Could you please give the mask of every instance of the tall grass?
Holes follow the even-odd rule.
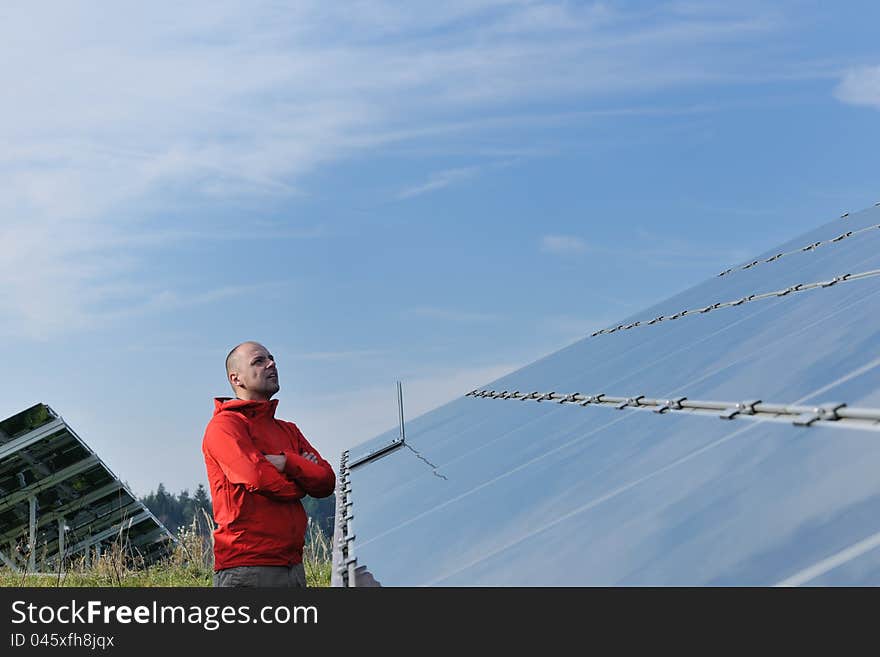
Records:
[[[146,563],[143,556],[126,548],[121,536],[99,555],[94,552],[68,561],[65,568],[52,573],[16,573],[6,568],[0,569],[0,586],[81,587],[212,587],[213,571],[213,520],[205,513],[203,518],[195,518],[190,525],[180,528],[177,533],[177,542],[171,553],[161,561],[151,564]],[[310,522],[303,557],[307,585],[313,587],[325,587],[330,585],[332,553],[330,542],[324,534],[314,523]]]

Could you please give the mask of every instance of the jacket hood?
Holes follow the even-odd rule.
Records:
[[[215,404],[214,413],[215,416],[224,411],[232,411],[241,413],[251,417],[265,413],[274,417],[274,414],[278,404],[278,400],[274,399],[267,401],[256,401],[225,397],[217,397],[213,399]]]

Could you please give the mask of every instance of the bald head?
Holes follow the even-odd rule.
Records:
[[[239,399],[262,400],[268,400],[279,390],[278,375],[274,358],[262,344],[252,341],[246,341],[233,348],[227,356],[226,361],[227,378],[235,394]]]
[[[225,363],[227,376],[239,366],[238,358],[239,350],[246,345],[256,345],[259,343],[248,341],[235,346],[227,355]]]

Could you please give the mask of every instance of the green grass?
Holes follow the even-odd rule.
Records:
[[[16,573],[6,568],[0,569],[0,586],[9,587],[27,586],[42,587],[212,587],[213,567],[213,551],[210,539],[201,532],[195,521],[190,527],[182,528],[178,533],[178,542],[173,552],[163,561],[147,566],[128,554],[116,544],[97,558],[93,557],[89,563],[82,557],[67,564],[63,572],[49,573]],[[328,540],[321,531],[311,525],[307,538],[303,559],[308,587],[329,587],[332,565],[331,548]]]

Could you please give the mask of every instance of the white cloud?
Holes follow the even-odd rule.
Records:
[[[312,352],[293,354],[293,360],[333,362],[344,361],[352,361],[356,360],[376,358],[386,356],[387,352],[380,350],[351,350],[349,351],[328,351]]]
[[[500,317],[494,314],[477,312],[465,311],[454,309],[422,306],[409,310],[404,313],[406,316],[465,323],[478,322],[497,321]]]
[[[557,235],[544,235],[541,240],[540,250],[545,253],[568,254],[575,254],[582,253],[587,250],[587,245],[583,240],[575,236]]]
[[[451,125],[477,128],[511,112],[511,104],[523,102],[540,118],[546,101],[599,98],[743,76],[737,48],[719,49],[719,42],[733,45],[776,29],[773,20],[761,15],[690,16],[674,12],[625,13],[605,3],[575,5],[507,0],[436,3],[359,2],[340,4],[312,1],[288,4],[218,0],[188,3],[28,3],[5,5],[0,30],[0,73],[7,102],[0,104],[0,240],[0,311],[5,331],[49,335],[82,325],[108,302],[104,285],[108,279],[134,284],[151,274],[137,243],[126,243],[126,235],[145,233],[138,221],[171,206],[199,207],[231,200],[255,201],[301,194],[305,174],[384,144],[433,136]],[[479,166],[446,169],[399,193],[409,199],[477,176]],[[206,226],[192,217],[179,231],[205,232]],[[153,291],[131,300],[133,307],[150,303]],[[712,49],[713,57],[697,57],[699,49]]]
[[[880,66],[874,66],[851,70],[846,73],[834,91],[836,97],[843,102],[856,105],[865,105],[880,109]]]
[[[399,200],[410,198],[447,187],[453,184],[473,177],[477,175],[480,169],[477,167],[466,167],[455,169],[442,171],[431,174],[425,183],[404,189],[396,196]]]

